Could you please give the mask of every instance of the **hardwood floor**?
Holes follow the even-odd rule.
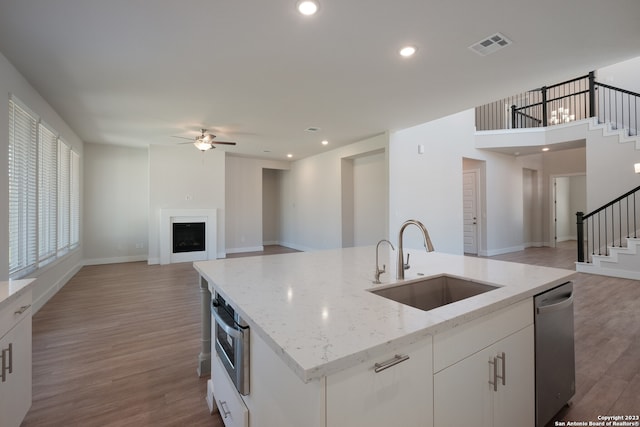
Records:
[[[200,311],[197,275],[190,263],[150,266],[145,263],[129,263],[85,267],[33,317],[33,404],[22,427],[113,426],[224,426],[219,414],[210,415],[204,400],[207,378],[197,378],[196,370],[200,341]],[[640,282],[577,273],[574,277],[577,393],[572,406],[562,411],[556,419],[568,421],[593,421],[598,415],[637,414],[640,410]],[[533,248],[492,258],[510,261],[574,269],[574,246],[568,243],[555,248]],[[277,247],[266,247],[264,253],[250,253],[256,255],[287,251]],[[249,254],[235,254],[229,257],[245,256]]]
[[[640,282],[636,280],[621,279],[580,273],[573,275],[575,301],[574,310],[576,377],[576,393],[569,407],[565,407],[547,426],[553,426],[555,421],[598,421],[598,415],[640,415]],[[564,242],[556,248],[532,248],[491,258],[531,264],[573,269],[576,255],[575,242]]]
[[[145,263],[128,263],[85,267],[33,317],[33,404],[22,426],[82,427],[131,426],[223,426],[219,414],[209,415],[205,399],[207,378],[198,378],[196,371],[200,340],[200,312],[198,278],[191,263],[149,266]]]

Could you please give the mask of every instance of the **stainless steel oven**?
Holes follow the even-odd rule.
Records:
[[[248,325],[233,308],[224,299],[217,291],[212,299],[212,320],[213,328],[212,333],[215,350],[236,388],[241,395],[249,395],[249,356],[250,358],[249,337],[250,333]]]

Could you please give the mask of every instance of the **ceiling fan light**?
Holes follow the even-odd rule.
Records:
[[[319,7],[318,2],[314,0],[302,0],[298,2],[296,6],[298,11],[302,14],[306,16],[314,15],[317,11]]]
[[[199,140],[195,142],[194,145],[197,149],[204,152],[212,148],[212,145],[209,143],[202,140]]]

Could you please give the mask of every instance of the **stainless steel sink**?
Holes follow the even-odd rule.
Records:
[[[446,275],[442,275],[421,280],[414,281],[391,286],[379,289],[369,290],[374,294],[426,311],[451,303],[458,301],[499,288],[499,287]]]

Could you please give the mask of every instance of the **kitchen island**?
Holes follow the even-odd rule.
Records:
[[[251,336],[250,393],[242,398],[251,426],[270,425],[386,425],[385,413],[392,414],[390,420],[420,425],[460,425],[460,419],[450,419],[449,410],[441,407],[448,393],[458,389],[449,387],[456,377],[448,378],[452,368],[504,339],[516,340],[510,346],[521,352],[530,352],[521,369],[512,378],[519,378],[526,402],[519,419],[519,425],[533,425],[533,318],[532,297],[567,281],[572,271],[417,250],[404,250],[411,255],[411,268],[406,271],[404,281],[396,281],[392,273],[381,275],[382,284],[374,285],[375,247],[354,248],[198,262],[193,264],[201,277],[201,286],[222,296],[249,325]],[[438,276],[443,274],[497,286],[494,290],[430,310],[424,311],[371,293],[371,289]],[[388,272],[395,272],[395,253],[385,247],[380,250],[380,264],[386,264]],[[210,406],[222,401],[213,383],[208,390]],[[213,379],[216,373],[216,355],[212,350]],[[223,407],[224,418],[235,416]]]

